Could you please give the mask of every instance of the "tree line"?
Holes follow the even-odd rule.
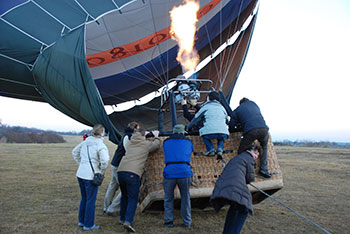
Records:
[[[319,141],[317,142],[305,140],[301,141],[296,141],[284,140],[282,141],[275,141],[272,143],[276,146],[293,146],[308,147],[312,147],[331,148],[350,148],[350,143],[328,142],[330,141]]]
[[[90,130],[84,130],[80,132],[63,132],[47,131],[35,128],[30,128],[18,126],[10,126],[2,124],[0,120],[0,143],[37,143],[41,144],[48,143],[62,143],[66,142],[62,136],[63,135],[84,135],[85,133],[89,134]]]
[[[82,136],[85,134],[90,134],[91,130],[87,129],[79,132],[70,131],[66,132],[58,131],[47,131],[35,128],[30,128],[19,126],[9,126],[1,123],[0,119],[0,143],[64,143],[65,141],[61,135],[77,135]],[[344,143],[324,141],[315,142],[306,140],[299,140],[295,141],[287,140],[281,141],[273,141],[275,146],[291,146],[312,147],[335,148],[350,148],[350,143]]]

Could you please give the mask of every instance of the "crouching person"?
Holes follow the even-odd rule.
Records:
[[[164,197],[164,224],[169,227],[173,227],[174,215],[174,190],[177,184],[179,188],[181,197],[181,214],[183,221],[185,227],[190,227],[192,222],[191,217],[190,185],[192,181],[193,172],[190,165],[191,157],[193,150],[193,145],[191,141],[184,136],[185,132],[185,125],[179,124],[174,126],[172,135],[164,141],[163,146],[165,163],[166,165],[163,171],[164,181],[163,179]]]
[[[200,128],[199,133],[202,138],[207,150],[205,154],[207,156],[215,156],[215,149],[212,140],[217,140],[217,155],[218,159],[222,159],[224,148],[224,142],[228,137],[229,133],[227,124],[228,116],[226,111],[220,102],[220,95],[214,91],[209,94],[209,101],[204,104],[195,115],[187,127],[189,129],[190,129],[199,122],[203,121],[203,126]]]
[[[139,191],[140,185],[140,178],[144,171],[144,166],[146,162],[148,156],[150,152],[157,150],[160,146],[160,139],[158,138],[159,132],[157,131],[151,131],[155,137],[153,141],[146,140],[145,135],[145,131],[141,129],[136,129],[132,135],[129,143],[126,147],[126,152],[120,163],[117,171],[119,184],[121,191],[120,216],[120,222],[126,230],[132,232],[136,232],[132,225],[134,216],[137,208]]]
[[[253,144],[246,150],[229,161],[216,183],[213,192],[211,196],[210,201],[217,213],[224,205],[230,204],[230,207],[227,213],[223,233],[226,234],[239,234],[249,213],[253,215],[252,197],[247,184],[254,181],[255,177],[254,173],[255,161],[258,157],[259,153],[261,150],[260,146]]]

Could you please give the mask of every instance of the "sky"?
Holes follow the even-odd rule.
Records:
[[[300,140],[350,142],[350,67],[350,0],[267,0],[260,2],[260,7],[254,32],[246,60],[233,92],[230,108],[235,109],[242,97],[246,97],[256,102],[259,106],[267,124],[270,128],[270,133],[273,140]],[[79,131],[91,128],[70,118],[53,108],[49,104],[2,97],[0,97],[0,120],[3,125],[33,127],[47,130],[64,131]]]
[[[240,76],[235,87],[231,104],[232,109],[236,107],[241,97],[246,97],[256,102],[259,106],[269,127],[273,139],[310,140],[335,141],[350,142],[350,94],[349,90],[350,84],[350,0],[268,0],[261,2],[257,22],[247,58]]]

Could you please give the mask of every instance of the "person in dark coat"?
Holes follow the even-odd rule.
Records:
[[[130,122],[127,127],[124,131],[124,135],[122,137],[114,154],[113,158],[111,162],[112,176],[105,195],[104,202],[104,212],[108,215],[112,216],[116,216],[120,209],[121,193],[120,193],[113,199],[114,196],[119,187],[119,184],[117,176],[117,171],[121,160],[125,154],[125,148],[135,130],[139,128],[139,124],[136,122]]]
[[[210,198],[210,201],[214,208],[217,212],[224,206],[228,204],[231,205],[227,213],[223,233],[225,234],[230,233],[239,234],[249,213],[253,216],[252,197],[250,191],[247,185],[255,180],[254,171],[255,165],[255,161],[258,157],[260,149],[260,146],[252,144],[248,149],[230,160],[223,171],[216,183],[212,194]]]
[[[179,188],[181,197],[181,214],[185,227],[190,227],[192,222],[191,215],[190,187],[193,174],[190,163],[193,150],[193,145],[190,139],[185,137],[185,126],[181,124],[176,124],[173,129],[173,134],[163,142],[164,156],[165,163],[166,165],[163,171],[164,203],[164,224],[169,227],[173,227],[174,213],[174,190],[177,184]]]
[[[183,99],[181,102],[181,103],[183,110],[183,114],[184,118],[185,118],[189,121],[191,121],[194,117],[196,112],[197,113],[199,111],[200,107],[195,99],[191,99],[190,101],[190,105],[194,110],[195,113],[190,113],[188,104],[187,103],[186,99]]]
[[[261,113],[260,109],[256,103],[252,101],[247,98],[242,98],[240,101],[240,105],[234,110],[229,124],[231,129],[233,129],[238,126],[243,133],[243,137],[239,146],[238,153],[244,152],[255,140],[258,140],[263,150],[262,154],[260,158],[260,165],[259,174],[266,178],[270,178],[272,175],[268,171],[268,166],[267,155],[268,151],[269,129]]]

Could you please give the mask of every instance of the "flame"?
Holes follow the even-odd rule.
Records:
[[[185,71],[193,70],[197,65],[199,61],[199,56],[197,51],[193,48],[194,44],[194,40],[196,29],[196,22],[198,21],[197,17],[197,13],[200,7],[198,2],[194,0],[185,0],[185,4],[173,8],[170,12],[171,24],[170,33],[173,39],[177,41],[179,46],[179,50],[177,56],[177,60],[182,66]]]

